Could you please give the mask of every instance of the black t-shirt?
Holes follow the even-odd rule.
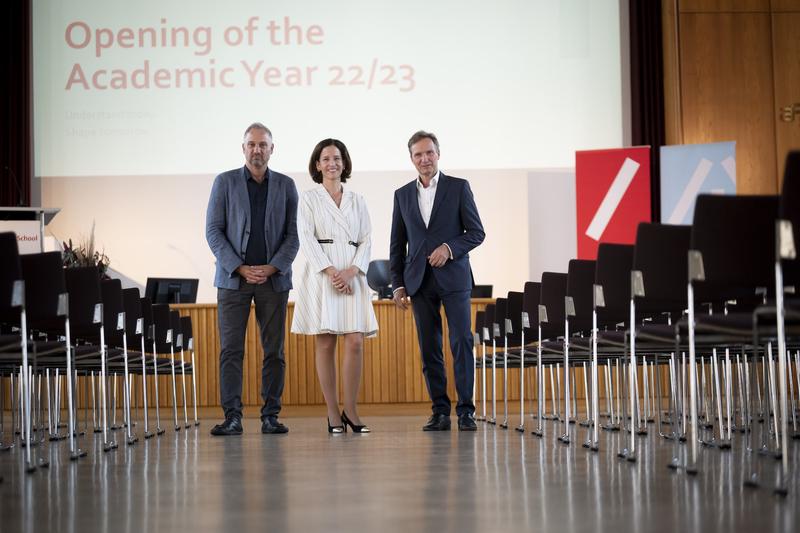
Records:
[[[260,183],[255,181],[247,168],[245,166],[245,175],[247,178],[247,186],[251,209],[250,232],[244,262],[247,265],[263,265],[268,263],[265,236],[266,207],[268,194],[268,185],[269,171],[265,172],[264,180]]]

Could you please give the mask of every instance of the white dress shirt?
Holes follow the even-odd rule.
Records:
[[[427,188],[423,186],[421,179],[417,178],[417,195],[420,212],[426,228],[429,226],[430,219],[438,184],[439,174],[437,170],[437,173],[431,180]]]

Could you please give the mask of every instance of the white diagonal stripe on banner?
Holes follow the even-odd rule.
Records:
[[[598,241],[604,232],[610,220],[617,208],[640,166],[639,163],[629,158],[626,158],[606,194],[591,222],[585,234],[593,240]]]
[[[721,162],[721,166],[723,167],[734,186],[736,186],[736,167],[735,158],[729,156]]]
[[[702,158],[695,170],[668,220],[668,224],[682,224],[685,217],[697,195],[703,183],[709,174],[713,164],[708,159]]]

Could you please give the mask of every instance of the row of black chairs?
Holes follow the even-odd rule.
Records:
[[[785,492],[789,471],[788,438],[799,437],[797,422],[800,399],[800,303],[794,290],[800,289],[800,268],[795,245],[800,228],[800,152],[792,152],[787,159],[781,196],[737,196],[699,195],[691,227],[644,223],[638,225],[635,245],[600,243],[596,260],[570,260],[566,273],[544,272],[540,281],[527,282],[521,292],[513,291],[476,314],[476,367],[482,370],[480,383],[482,411],[480,419],[497,423],[496,372],[503,370],[504,419],[500,425],[508,428],[508,368],[520,368],[520,432],[525,430],[526,369],[536,369],[535,435],[544,435],[544,420],[552,417],[564,423],[557,439],[566,444],[576,440],[570,425],[576,421],[576,368],[583,368],[585,448],[598,450],[600,429],[627,431],[620,458],[636,461],[636,435],[646,434],[648,422],[657,423],[659,434],[677,443],[689,441],[689,457],[682,461],[678,448],[669,467],[696,474],[698,444],[729,450],[733,432],[744,431],[748,437],[746,448],[782,460],[776,491]],[[750,442],[754,420],[764,420],[760,446]],[[600,414],[600,367],[605,377],[605,413]],[[553,413],[546,413],[547,372]]]
[[[43,455],[36,461],[33,448],[47,441],[68,440],[71,460],[87,455],[80,449],[76,393],[80,375],[83,379],[86,406],[84,428],[88,430],[88,403],[91,396],[93,432],[102,433],[103,449],[109,452],[117,447],[111,430],[124,428],[126,442],[133,445],[137,440],[131,415],[133,375],[141,375],[141,396],[143,405],[145,438],[164,433],[161,425],[158,375],[170,374],[174,428],[180,430],[177,387],[181,386],[184,426],[197,425],[197,395],[191,318],[181,316],[164,304],[152,304],[148,298],[141,298],[137,288],[123,289],[119,279],[102,280],[97,267],[62,268],[61,252],[19,255],[15,233],[0,233],[0,351],[0,401],[5,397],[4,378],[10,378],[12,420],[9,443],[0,446],[7,450],[13,447],[15,434],[19,434],[27,471],[48,464]],[[116,384],[122,380],[122,426],[116,426],[117,400]],[[194,420],[189,422],[186,378],[191,377],[191,392]],[[148,413],[148,403],[155,407],[156,421],[152,432]],[[62,404],[67,412],[66,434],[60,432]],[[153,376],[152,401],[148,401],[147,376]],[[0,420],[0,429],[4,429],[3,416]],[[0,404],[0,418],[5,409]],[[42,398],[42,380],[45,391]]]

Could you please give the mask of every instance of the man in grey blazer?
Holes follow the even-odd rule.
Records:
[[[220,360],[220,396],[226,420],[212,428],[211,435],[238,435],[242,433],[242,392],[244,343],[251,302],[255,302],[256,317],[264,353],[261,394],[264,402],[261,411],[262,433],[286,433],[289,429],[278,421],[285,376],[284,336],[288,297],[292,278],[291,266],[299,247],[296,225],[298,195],[293,179],[267,168],[274,146],[271,131],[261,123],[253,123],[245,131],[242,149],[245,159],[244,167],[218,174],[213,185],[206,215],[206,239],[216,259],[215,285],[218,289],[218,323],[221,347]]]

